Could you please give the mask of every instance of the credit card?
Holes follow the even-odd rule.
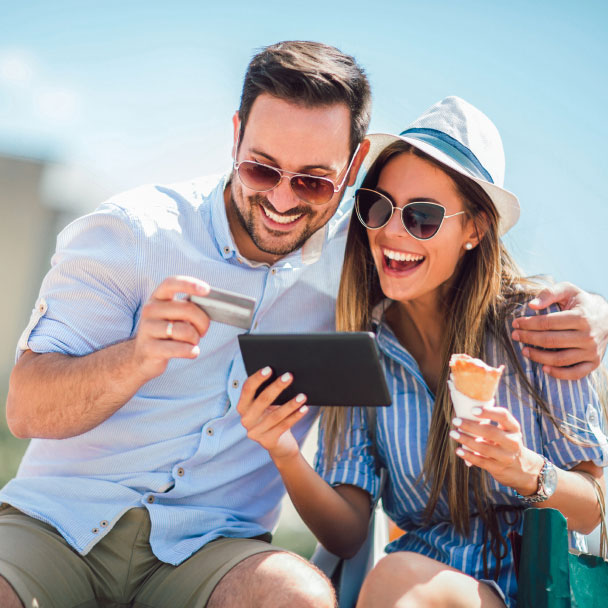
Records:
[[[209,294],[205,296],[190,295],[187,299],[200,306],[209,317],[213,321],[231,325],[246,330],[250,329],[256,303],[255,299],[236,293],[216,288],[211,287]]]

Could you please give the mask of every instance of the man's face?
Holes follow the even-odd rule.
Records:
[[[266,94],[262,94],[254,101],[237,154],[237,161],[251,160],[289,171],[327,177],[337,184],[341,182],[350,159],[350,109],[341,103],[323,107],[311,108],[293,104]],[[256,192],[244,186],[236,174],[232,177],[231,192],[227,198],[227,212],[234,238],[241,253],[253,261],[272,262],[302,246],[305,241],[328,221],[335,212],[343,193],[343,189],[323,205],[311,205],[298,198],[292,190],[288,179],[284,177],[274,189],[266,192]],[[360,162],[356,160],[350,173],[354,181]],[[240,122],[235,114],[234,124],[236,144]]]

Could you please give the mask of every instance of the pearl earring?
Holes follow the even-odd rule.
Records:
[[[469,242],[468,241],[465,245],[465,249],[468,251],[472,250],[473,248],[473,244]]]

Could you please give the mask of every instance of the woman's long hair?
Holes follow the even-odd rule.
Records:
[[[463,353],[482,358],[488,332],[504,347],[509,359],[537,406],[563,432],[558,421],[527,378],[516,356],[510,337],[507,333],[505,320],[524,299],[529,299],[539,291],[540,284],[524,278],[499,239],[497,212],[490,198],[477,183],[434,160],[407,143],[399,141],[385,148],[370,169],[362,185],[368,188],[375,188],[382,169],[390,159],[399,154],[413,154],[438,167],[452,179],[464,203],[465,217],[473,220],[480,237],[478,246],[462,256],[442,302],[446,323],[442,348],[442,364],[429,432],[423,472],[424,481],[430,485],[430,497],[425,514],[429,522],[435,509],[441,493],[445,489],[452,521],[459,532],[468,535],[470,514],[469,489],[475,497],[475,510],[483,518],[492,539],[491,548],[497,559],[504,557],[506,546],[499,536],[495,512],[490,507],[488,486],[485,473],[476,467],[469,469],[455,453],[449,434],[453,412],[447,384],[450,354]],[[350,223],[337,304],[336,323],[338,331],[371,331],[371,311],[384,298],[364,227],[354,213]],[[322,421],[329,462],[335,458],[343,440],[352,408],[324,408]]]

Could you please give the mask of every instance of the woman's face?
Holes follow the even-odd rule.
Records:
[[[458,262],[465,251],[465,243],[470,242],[475,246],[478,242],[473,222],[463,214],[450,218],[445,218],[438,232],[429,240],[417,240],[406,231],[402,223],[400,209],[406,204],[416,201],[437,202],[446,208],[446,216],[465,210],[464,205],[453,181],[449,176],[429,162],[409,153],[403,153],[390,159],[382,170],[375,189],[390,196],[397,207],[387,225],[377,230],[367,230],[369,243],[384,294],[391,299],[404,302],[430,295],[441,287],[453,275]]]

